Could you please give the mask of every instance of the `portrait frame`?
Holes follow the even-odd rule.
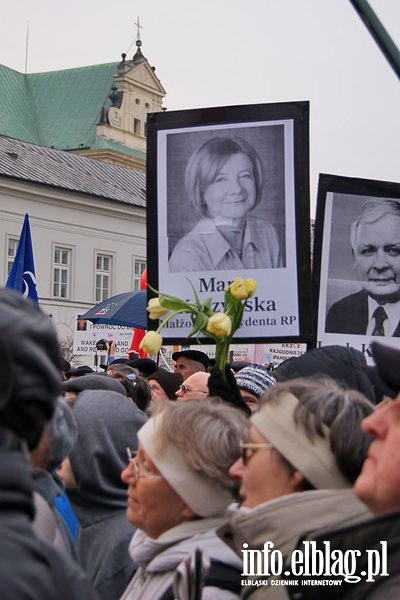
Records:
[[[247,301],[242,325],[235,334],[234,343],[289,342],[310,343],[312,338],[311,297],[309,181],[309,103],[305,101],[294,102],[221,107],[152,113],[148,114],[147,131],[147,257],[148,283],[152,288],[189,300],[194,298],[192,284],[201,301],[211,296],[214,311],[222,310],[224,289],[236,276],[255,279],[258,285],[256,295]],[[229,262],[214,264],[214,257],[219,256],[219,229],[211,223],[212,238],[197,234],[198,227],[209,226],[210,216],[198,216],[198,207],[189,202],[185,189],[185,174],[190,157],[217,138],[241,139],[251,146],[259,158],[262,170],[262,188],[258,202],[245,216],[245,227],[255,232],[250,245],[261,259],[250,266],[233,266]],[[192,342],[188,337],[191,327],[189,315],[180,315],[161,330],[165,343],[186,345]],[[202,260],[202,256],[182,260],[184,267],[176,266],[177,261],[170,258],[175,254],[180,259],[182,243],[187,243],[195,235],[199,245],[207,248],[204,266],[191,268],[191,260]],[[149,321],[149,328],[154,329],[156,323]],[[149,298],[157,295],[149,290]]]
[[[373,201],[374,205],[384,208],[386,200],[400,200],[400,183],[368,179],[354,178],[320,173],[318,186],[313,258],[313,303],[316,308],[314,316],[314,326],[318,346],[333,345],[351,346],[364,353],[368,362],[373,364],[369,348],[371,341],[382,341],[387,345],[400,348],[400,337],[390,335],[378,336],[372,335],[371,329],[373,325],[371,317],[373,306],[368,299],[367,282],[361,282],[361,275],[357,273],[357,259],[354,255],[350,241],[351,223],[356,223],[361,210],[367,203]]]

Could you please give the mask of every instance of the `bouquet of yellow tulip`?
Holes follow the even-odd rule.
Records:
[[[190,314],[193,326],[188,337],[203,335],[214,340],[216,345],[215,357],[217,366],[224,377],[225,366],[228,361],[229,347],[234,334],[241,323],[246,300],[254,295],[257,285],[255,279],[245,279],[238,277],[225,289],[224,312],[214,312],[211,307],[211,297],[201,303],[192,284],[195,301],[188,302],[174,296],[153,290],[160,295],[149,300],[147,308],[150,319],[157,320],[166,317],[160,323],[157,330],[147,332],[140,345],[143,350],[149,354],[154,355],[160,350],[162,343],[162,338],[160,331],[168,321],[180,313],[186,313]]]

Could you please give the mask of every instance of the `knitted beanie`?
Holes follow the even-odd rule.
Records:
[[[244,368],[237,372],[236,377],[236,381],[239,388],[253,394],[258,398],[268,388],[273,386],[276,382],[274,378],[270,373],[267,368],[261,365],[252,364],[252,365]]]
[[[2,359],[0,374],[0,425],[11,430],[21,438],[26,440],[30,449],[34,448],[38,443],[45,426],[52,416],[61,384],[62,357],[56,331],[49,318],[38,305],[24,298],[21,294],[9,289],[0,289],[0,354]]]
[[[165,370],[158,370],[148,377],[148,381],[153,380],[157,382],[163,389],[166,393],[169,399],[175,400],[176,398],[175,393],[179,388],[183,381],[181,374],[169,372]]]
[[[344,388],[357,390],[365,395],[370,401],[375,402],[375,394],[374,389],[369,377],[367,367],[367,363],[363,353],[356,349],[337,345],[332,345],[312,349],[300,356],[292,357],[287,359],[279,365],[276,371],[276,377],[278,381],[287,381],[299,377],[319,376],[324,375],[330,377],[339,383]]]

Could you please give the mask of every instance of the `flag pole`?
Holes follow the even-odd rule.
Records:
[[[368,0],[350,0],[350,1],[381,50],[398,77],[400,78],[400,52],[392,39],[367,1]]]

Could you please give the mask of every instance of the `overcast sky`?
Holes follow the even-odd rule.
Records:
[[[310,101],[310,173],[312,216],[315,208],[315,199],[319,172],[399,182],[400,98],[400,82],[354,9],[349,0],[200,0],[53,0],[0,0],[0,63],[23,72],[25,67],[26,32],[29,21],[28,72],[48,71],[116,61],[135,41],[137,15],[141,24],[142,51],[152,65],[167,92],[164,104],[170,110],[215,106],[306,100]],[[400,47],[400,0],[369,0],[371,5],[396,43]],[[135,51],[134,45],[129,52],[130,57]]]

